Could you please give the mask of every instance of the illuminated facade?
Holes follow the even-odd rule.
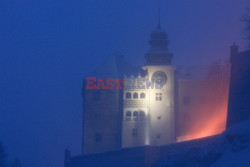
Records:
[[[147,86],[147,82],[138,83],[134,86],[124,87],[124,101],[122,135],[122,147],[130,147],[142,145],[164,145],[175,142],[175,114],[174,103],[175,87],[174,89],[175,81],[175,66],[171,66],[172,54],[168,50],[168,41],[166,32],[162,31],[160,25],[158,25],[157,30],[151,33],[151,40],[149,41],[151,48],[149,52],[145,55],[146,61],[146,65],[141,68],[146,71],[146,75],[144,76],[140,74],[136,77],[132,76],[125,78],[125,83],[129,83],[129,80],[142,80],[150,81],[155,86]],[[161,86],[157,89],[157,84]]]
[[[180,141],[203,137],[215,134],[222,132],[225,128],[227,105],[228,81],[220,80],[224,77],[217,74],[225,74],[225,71],[213,71],[215,77],[196,79],[192,78],[190,74],[182,76],[180,70],[171,64],[173,56],[168,49],[168,40],[167,33],[162,30],[159,24],[156,30],[151,33],[150,45],[150,49],[145,55],[146,62],[144,66],[140,67],[135,67],[124,61],[123,56],[115,56],[110,59],[88,76],[103,79],[124,79],[124,89],[110,89],[97,80],[97,86],[106,88],[104,89],[86,89],[88,86],[87,79],[84,80],[83,91],[84,110],[83,119],[83,154],[101,152],[120,148],[140,146],[144,145],[159,146]],[[135,82],[130,86],[132,80],[143,82]],[[150,81],[154,81],[154,86],[150,85]],[[117,82],[113,80],[113,84]],[[178,69],[178,76],[176,71]],[[109,83],[105,81],[105,84]]]

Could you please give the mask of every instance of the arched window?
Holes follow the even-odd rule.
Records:
[[[140,93],[140,99],[145,99],[146,98],[146,94],[144,93]]]
[[[133,120],[136,121],[138,120],[138,113],[139,112],[135,111],[133,113]]]
[[[138,99],[138,93],[134,93],[133,95],[133,99]]]
[[[126,113],[126,117],[125,120],[130,121],[131,121],[131,115],[132,117],[131,111],[127,111]]]
[[[140,120],[145,120],[145,118],[146,116],[144,111],[140,111],[139,114]]]
[[[144,111],[140,111],[139,115],[140,113],[140,117],[145,117],[145,112]]]
[[[127,92],[125,95],[126,100],[127,99],[131,99],[131,93]]]

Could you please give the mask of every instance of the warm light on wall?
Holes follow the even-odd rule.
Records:
[[[206,137],[218,134],[223,132],[226,128],[227,112],[228,101],[229,87],[230,65],[229,62],[226,62],[225,65],[221,65],[215,64],[210,70],[210,76],[206,82],[206,89],[204,92],[204,87],[202,90],[208,98],[205,100],[206,105],[201,106],[197,105],[190,106],[191,113],[189,122],[188,127],[185,132],[181,136],[177,137],[177,142],[190,140],[200,138]],[[195,96],[200,95],[199,91],[191,93]],[[182,124],[181,128],[185,128],[185,124]]]
[[[220,105],[216,111],[219,113],[215,114],[206,120],[201,119],[201,120],[196,122],[189,131],[189,134],[184,136],[181,136],[177,138],[177,142],[186,141],[195,139],[202,138],[218,134],[222,133],[225,130],[226,126],[227,108],[227,102],[224,103]],[[203,124],[203,125],[204,126],[199,126],[199,124]],[[205,126],[203,123],[204,123],[205,120]]]

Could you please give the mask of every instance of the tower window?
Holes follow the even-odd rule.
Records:
[[[133,128],[132,131],[132,135],[133,137],[137,137],[138,133],[137,129],[135,128]]]
[[[156,93],[155,96],[155,100],[158,101],[162,101],[162,93]]]
[[[184,96],[183,99],[183,104],[186,105],[190,105],[191,101],[191,98],[188,96]]]
[[[157,137],[159,140],[161,138],[160,134],[158,134]]]
[[[157,119],[160,120],[161,120],[161,116],[158,116]]]
[[[131,93],[127,92],[125,95],[126,100],[127,99],[131,99]]]
[[[126,113],[126,116],[125,120],[127,121],[131,121],[131,115],[132,117],[131,111],[127,111]]]
[[[133,93],[133,99],[138,99],[138,93]]]
[[[102,135],[100,133],[96,133],[95,136],[95,141],[99,143],[100,142],[102,141]]]
[[[140,99],[145,99],[146,98],[146,94],[144,93],[140,93]]]
[[[134,112],[133,113],[133,120],[136,121],[138,120],[138,112],[136,111]]]

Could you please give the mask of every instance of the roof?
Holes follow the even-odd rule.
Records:
[[[76,156],[70,158],[69,161],[69,167],[74,167],[93,166],[97,167],[110,166],[115,166],[124,167],[133,166],[144,167],[151,166],[164,157],[171,154],[172,153],[190,146],[201,146],[206,144],[212,141],[217,137],[215,136],[210,136],[210,137],[183,142],[162,146],[145,146],[130,148],[124,148],[111,151]]]
[[[177,67],[176,74],[176,78],[179,80],[186,80],[186,81],[190,80],[194,81],[201,80],[205,80],[207,76],[207,74],[209,67],[207,66],[180,66],[182,67]]]
[[[124,75],[129,76],[133,74],[134,76],[138,75],[138,73],[142,73],[143,71],[140,67],[134,66],[125,61],[122,55],[117,55],[119,56],[112,56],[105,62],[95,70],[91,73],[87,75],[89,75],[88,77],[106,78],[124,78]]]

